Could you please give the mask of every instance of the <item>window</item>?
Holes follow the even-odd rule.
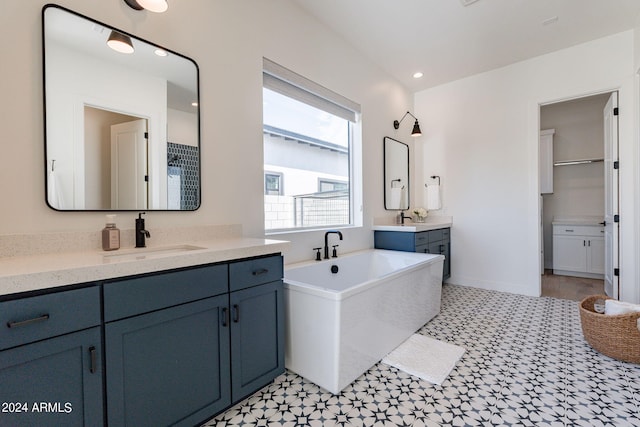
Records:
[[[265,172],[265,195],[283,195],[282,188],[282,174],[280,173]]]
[[[320,178],[318,182],[318,192],[341,191],[348,191],[348,183],[343,181],[336,181],[324,179]]]
[[[353,175],[354,129],[358,125],[359,105],[299,75],[264,58],[263,89],[263,129],[265,188],[265,231],[270,232],[297,229],[334,227],[354,224],[354,179]],[[287,188],[283,188],[282,183],[286,178]]]

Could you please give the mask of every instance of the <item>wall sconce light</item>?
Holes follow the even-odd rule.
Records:
[[[107,41],[107,45],[112,49],[116,51],[121,53],[130,54],[134,52],[134,48],[131,40],[129,36],[120,33],[114,30],[112,30],[109,37]]]
[[[168,9],[168,5],[167,0],[124,0],[127,5],[136,10],[141,10],[145,9],[153,12],[160,13],[164,12]]]
[[[396,120],[393,123],[393,125],[396,130],[399,129],[400,124],[404,119],[407,115],[409,115],[415,119],[415,121],[412,132],[411,131],[411,136],[416,137],[420,136],[422,135],[417,118],[409,112],[407,111],[400,121]]]

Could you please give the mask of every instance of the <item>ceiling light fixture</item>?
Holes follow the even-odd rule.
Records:
[[[107,45],[112,49],[120,53],[130,54],[134,52],[134,48],[131,40],[129,36],[125,35],[113,30],[110,34],[107,41]]]
[[[417,72],[413,74],[413,78],[417,79],[423,77],[423,73],[421,72]]]
[[[168,5],[167,0],[124,0],[127,5],[136,10],[141,10],[145,9],[153,12],[160,13],[164,12],[168,9]]]
[[[164,57],[168,56],[168,52],[162,49],[159,48],[154,50],[155,55],[159,56],[160,57]]]
[[[407,115],[409,115],[415,119],[415,121],[412,132],[411,131],[411,136],[416,137],[421,136],[422,134],[419,126],[418,119],[408,111],[407,111],[400,121],[396,120],[393,123],[393,125],[396,130],[399,129],[400,124],[404,119]]]

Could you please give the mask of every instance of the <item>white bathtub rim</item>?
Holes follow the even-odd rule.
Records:
[[[387,274],[357,284],[345,290],[337,291],[333,289],[314,285],[286,278],[286,270],[324,263],[329,265],[337,260],[333,259],[319,261],[305,261],[285,266],[284,288],[290,291],[307,293],[327,299],[332,300],[343,300],[362,292],[369,288],[379,286],[401,275],[424,268],[433,263],[444,262],[444,255],[434,254],[428,254],[429,258],[415,264],[397,269]],[[377,249],[366,249],[343,254],[344,258],[355,255],[371,252],[377,252],[388,253],[393,255],[410,254],[414,255],[417,253]]]

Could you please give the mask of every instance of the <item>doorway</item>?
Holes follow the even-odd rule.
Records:
[[[611,127],[604,112],[614,92],[594,95],[540,106],[540,150],[541,232],[542,295],[575,299],[585,294],[604,293],[606,273],[611,264],[605,266],[607,260],[617,259],[617,243],[605,238],[605,217],[612,209],[606,206],[605,200],[610,200],[613,189],[607,179],[607,165],[605,153],[605,128]],[[617,293],[610,288],[607,293],[617,298]],[[617,132],[614,143],[617,149]]]

